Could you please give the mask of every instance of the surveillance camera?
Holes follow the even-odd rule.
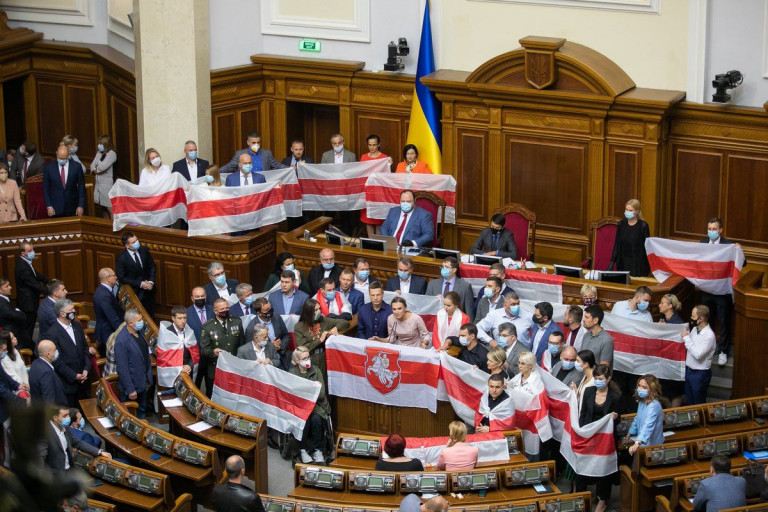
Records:
[[[743,74],[737,70],[733,70],[723,74],[717,74],[712,82],[712,87],[716,89],[712,102],[727,103],[731,97],[726,91],[740,86],[743,82]]]
[[[392,40],[388,46],[388,59],[383,68],[388,71],[392,71],[396,72],[404,69],[404,63],[400,57],[403,57],[409,55],[409,49],[407,39],[403,37],[400,37],[396,45]]]

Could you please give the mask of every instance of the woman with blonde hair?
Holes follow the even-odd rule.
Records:
[[[660,299],[659,306],[659,311],[662,315],[658,323],[681,324],[685,323],[679,315],[678,313],[682,306],[678,298],[673,294],[666,294]]]
[[[77,155],[78,147],[78,139],[72,135],[65,135],[62,139],[60,143],[67,146],[70,151],[70,158],[74,160],[82,165],[82,163]]]
[[[220,169],[218,165],[212,164],[206,169],[204,179],[209,187],[220,187],[223,185],[221,179],[220,173]]]
[[[487,355],[487,365],[488,369],[492,375],[501,373],[505,380],[509,380],[509,376],[504,367],[507,360],[507,355],[504,349],[499,346],[490,349]]]
[[[467,427],[463,422],[455,421],[449,424],[449,433],[450,439],[447,445],[441,452],[437,464],[437,469],[447,471],[474,469],[478,459],[478,447],[466,443]]]
[[[582,301],[585,307],[597,304],[598,296],[598,290],[593,284],[587,283],[582,286],[580,290],[580,294],[582,297]]]
[[[649,224],[643,220],[640,202],[636,199],[631,199],[625,205],[624,218],[619,222],[616,234],[613,253],[608,269],[615,265],[618,271],[628,271],[632,277],[643,277],[650,274],[650,269],[645,248],[645,240],[650,237]]]
[[[20,192],[17,182],[13,179],[9,179],[9,171],[4,162],[0,162],[0,224],[19,221],[26,221],[27,219],[21,199]]]
[[[151,186],[159,182],[163,182],[170,178],[171,172],[169,166],[162,163],[162,159],[158,151],[154,148],[150,148],[145,151],[144,167],[140,170],[139,187]]]
[[[663,427],[664,417],[659,399],[663,396],[660,381],[653,375],[647,374],[639,378],[634,396],[638,404],[638,410],[624,441],[629,441],[631,436],[635,436],[636,440],[629,448],[629,454],[633,456],[640,446],[657,445],[664,443]]]

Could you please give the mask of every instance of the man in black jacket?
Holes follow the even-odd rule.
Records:
[[[470,249],[470,254],[481,254],[506,258],[517,259],[517,253],[514,236],[511,231],[504,229],[506,220],[505,216],[500,214],[495,214],[490,221],[490,227],[484,229],[478,237],[476,241]]]
[[[184,148],[185,158],[173,163],[172,172],[181,174],[188,182],[204,176],[209,166],[209,162],[198,157],[196,141],[188,140],[185,144]]]
[[[0,278],[0,326],[4,330],[12,331],[17,337],[23,346],[18,348],[26,348],[22,339],[24,335],[23,328],[26,317],[23,313],[11,303],[10,296],[12,292],[12,287],[9,280],[4,278]]]
[[[71,469],[74,465],[73,448],[94,456],[101,456],[108,459],[112,458],[110,454],[72,436],[67,427],[71,424],[70,411],[68,406],[59,405],[56,412],[52,417],[44,438],[40,443],[39,447],[40,461],[54,471],[65,471]]]
[[[22,328],[23,332],[19,339],[21,348],[33,348],[33,332],[36,321],[40,298],[45,296],[47,292],[46,285],[48,278],[33,268],[33,261],[37,256],[31,243],[22,243],[20,247],[20,255],[16,258],[15,269],[15,279],[17,291],[17,306],[24,314],[26,318]]]
[[[116,275],[120,283],[130,285],[149,317],[154,317],[156,265],[148,249],[141,244],[133,232],[128,231],[122,235],[121,240],[126,249],[118,255],[116,262]]]
[[[245,464],[243,458],[237,455],[232,455],[226,460],[225,467],[228,477],[228,481],[226,484],[218,485],[214,488],[212,495],[212,502],[214,509],[218,512],[264,512],[264,508],[260,496],[252,490],[242,484],[242,479],[245,474]]]
[[[78,407],[78,400],[88,396],[88,371],[91,367],[90,351],[82,327],[79,322],[75,320],[74,303],[68,299],[59,299],[55,305],[55,311],[57,315],[57,321],[46,333],[49,340],[55,344],[60,355],[54,363],[54,367],[62,382],[69,407]]]
[[[336,264],[334,251],[329,248],[323,248],[319,254],[321,264],[314,267],[309,271],[308,282],[312,295],[316,294],[320,286],[320,281],[325,278],[331,278],[334,282],[334,287],[339,286],[339,278],[343,267]]]

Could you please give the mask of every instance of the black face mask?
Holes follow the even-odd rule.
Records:
[[[273,316],[273,310],[271,309],[266,312],[260,313],[260,316],[264,318],[271,319]]]
[[[225,310],[227,311],[221,311],[218,313],[218,317],[222,319],[227,319],[229,316],[229,310]]]
[[[206,302],[206,299],[194,299],[194,304],[197,308],[201,309],[205,306]]]
[[[502,230],[503,229],[499,229],[491,228],[491,230],[494,235],[498,235]]]

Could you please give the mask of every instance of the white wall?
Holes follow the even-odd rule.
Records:
[[[258,1],[250,0],[211,0],[209,9],[210,23],[210,61],[211,69],[217,69],[250,64],[250,56],[257,53],[261,53],[262,40],[260,24],[260,9]]]
[[[107,44],[107,3],[103,0],[85,0],[90,25],[67,24],[67,16],[50,16],[55,20],[61,19],[61,23],[41,22],[22,20],[14,20],[14,13],[8,11],[9,19],[8,25],[12,28],[25,27],[45,34],[45,39],[61,41],[78,42],[94,44]],[[38,3],[54,8],[58,3],[54,1]],[[35,17],[41,15],[32,11],[31,16]],[[0,10],[4,7],[0,0]]]
[[[768,100],[768,79],[763,75],[768,73],[768,48],[766,40],[768,27],[768,0],[740,0],[736,2],[729,0],[709,0],[709,21],[707,29],[706,88],[705,102],[711,102],[714,89],[710,84],[715,75],[732,70],[737,70],[744,74],[744,81],[741,86],[730,91],[732,104],[760,107]]]

